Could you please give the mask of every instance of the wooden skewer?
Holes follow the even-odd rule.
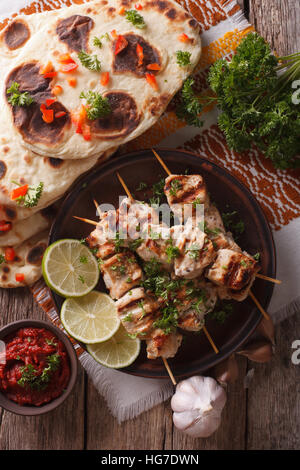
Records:
[[[157,159],[168,175],[169,175],[173,174],[171,172],[161,158],[153,148],[152,151]]]
[[[116,172],[117,176],[127,195],[132,201],[133,199],[133,198],[126,184],[121,176],[118,172]]]
[[[73,216],[73,218],[77,219],[92,225],[97,226],[98,224],[97,222],[89,219],[83,218],[77,216]]]
[[[171,370],[166,358],[162,357],[162,359],[166,369],[173,384],[175,387],[177,384],[177,383]]]
[[[203,330],[214,351],[217,355],[219,352],[219,351],[214,342],[205,325],[203,326]]]
[[[250,298],[251,298],[259,310],[266,319],[269,320],[270,318],[269,314],[265,311],[259,302],[254,295],[250,289],[249,294]]]
[[[96,208],[96,215],[99,216],[98,211],[99,205],[95,199],[93,199],[94,204]]]
[[[256,276],[257,277],[261,279],[266,280],[270,282],[272,282],[276,284],[281,284],[282,282],[283,281],[273,278],[257,273]]]

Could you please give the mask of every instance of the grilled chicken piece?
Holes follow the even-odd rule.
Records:
[[[116,254],[108,259],[103,261],[101,265],[101,270],[106,287],[110,292],[110,296],[114,299],[119,299],[128,291],[139,284],[143,278],[143,273],[132,252],[127,250]]]
[[[199,331],[203,328],[204,324],[205,323],[204,318],[199,318],[199,317],[196,312],[192,309],[183,313],[183,315],[179,317],[178,322],[178,327],[184,330],[189,331]]]
[[[213,265],[207,270],[206,277],[214,283],[218,285],[235,291],[239,291],[248,285],[254,278],[259,269],[258,263],[249,255],[246,253],[241,253],[228,249],[222,249],[218,251],[217,257]]]
[[[187,279],[193,279],[200,276],[205,268],[213,261],[216,255],[213,245],[205,233],[201,231],[199,227],[194,225],[195,219],[189,218],[182,231],[181,226],[173,226],[171,230],[174,244],[178,249],[181,254],[174,259],[174,268],[176,276]]]
[[[235,251],[241,252],[240,248],[234,241],[231,233],[229,232],[226,233],[222,218],[218,210],[215,205],[211,204],[206,208],[205,207],[204,228],[205,232],[210,240],[211,240],[216,251],[222,249],[226,248],[231,249]]]
[[[104,259],[113,253],[113,246],[117,244],[121,247],[129,247],[135,241],[140,238],[143,231],[147,230],[148,224],[153,223],[159,223],[159,217],[156,211],[150,206],[124,197],[118,210],[113,210],[100,213],[100,220],[96,228],[86,240],[91,248],[98,247],[99,249],[97,256]]]
[[[155,297],[150,295],[145,292],[144,288],[140,287],[132,289],[128,292],[116,302],[119,317],[124,327],[130,334],[134,334],[143,339],[149,338],[150,333],[154,329],[153,324],[159,315],[160,302]]]
[[[148,233],[143,235],[144,240],[140,246],[136,250],[137,254],[145,261],[149,261],[153,259],[153,258],[161,262],[163,268],[169,271],[173,268],[173,258],[168,255],[168,250],[173,244],[171,237],[171,233],[169,228],[161,224],[159,225],[149,225],[148,229]]]
[[[127,239],[134,240],[140,238],[143,231],[147,231],[148,225],[154,225],[159,224],[159,216],[155,209],[153,209],[150,205],[128,198],[124,198],[121,203],[119,209],[119,230],[127,235]]]
[[[178,321],[178,326],[184,330],[193,331],[198,331],[205,325],[204,316],[214,309],[217,299],[217,293],[216,288],[213,284],[203,281],[192,281],[181,290],[181,299],[185,295],[184,301],[177,307],[180,315]],[[192,295],[188,293],[194,290]]]
[[[171,175],[166,178],[164,190],[166,196],[170,207],[174,213],[179,219],[181,223],[196,212],[196,204],[204,204],[206,207],[209,203],[209,198],[206,187],[205,181],[201,175]],[[184,213],[184,205],[190,206],[185,208],[188,213]]]
[[[97,247],[97,251],[96,256],[99,258],[104,260],[110,256],[115,255],[116,251],[115,243],[109,241],[99,244],[98,233],[96,228],[86,239],[86,241],[88,245],[91,249],[96,249]]]
[[[90,248],[98,248],[96,256],[99,258],[104,259],[116,253],[115,245],[117,236],[119,215],[117,211],[110,211],[101,213],[101,219],[98,223],[96,227],[86,239],[86,241]],[[124,240],[124,244],[122,239],[121,241],[122,246],[125,245],[126,240]]]
[[[147,355],[148,359],[155,359],[159,357],[170,358],[175,356],[179,347],[180,347],[182,340],[182,335],[176,332],[168,334],[169,335],[164,334],[163,330],[156,328],[151,334],[151,339],[146,340],[147,348]]]
[[[216,229],[221,232],[225,232],[225,229],[222,218],[219,211],[215,205],[211,203],[207,208],[206,206],[204,211],[205,219],[205,226],[208,230],[209,233],[209,231],[213,231]]]

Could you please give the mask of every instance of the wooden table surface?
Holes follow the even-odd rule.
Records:
[[[244,358],[239,358],[240,377],[248,370],[254,368],[255,374],[249,388],[245,389],[241,378],[228,390],[228,401],[223,413],[222,423],[218,431],[210,438],[201,440],[186,437],[175,429],[172,423],[172,415],[169,401],[160,405],[132,420],[119,425],[109,412],[103,399],[96,391],[81,368],[76,386],[73,393],[60,408],[47,415],[36,418],[16,416],[0,409],[0,449],[110,449],[187,450],[200,449],[300,449],[299,423],[300,419],[300,366],[293,365],[291,361],[291,345],[293,341],[300,338],[300,326],[295,314],[276,327],[276,355],[270,363],[263,365],[249,362]],[[279,53],[291,53],[300,50],[300,36],[299,32],[300,14],[299,0],[246,0],[240,1],[256,30],[264,36]],[[34,302],[29,290],[20,288],[13,290],[1,290],[0,296],[1,308],[0,327],[12,321],[24,318],[46,319],[45,315]]]

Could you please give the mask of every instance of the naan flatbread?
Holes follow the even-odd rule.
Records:
[[[14,222],[7,222],[4,224],[10,226],[10,230],[6,231],[0,231],[0,247],[11,246],[18,245],[32,237],[50,228],[56,214],[57,210],[57,204],[39,211],[27,218],[22,220],[18,220]]]
[[[198,62],[201,52],[201,46],[198,24],[185,10],[172,0],[140,0],[142,9],[136,12],[143,16],[146,27],[140,30],[119,13],[122,6],[127,10],[134,9],[135,1],[125,0],[100,0],[34,15],[16,17],[2,35],[0,64],[3,75],[1,98],[5,115],[19,141],[29,149],[40,155],[69,159],[88,159],[114,146],[119,145],[137,137],[155,123],[171,99]],[[98,92],[108,99],[112,111],[106,117],[86,122],[91,128],[92,140],[85,140],[81,134],[76,132],[71,118],[85,101],[79,97],[82,91]],[[6,91],[14,81],[19,83],[21,92],[28,91],[35,101],[29,106],[13,107],[8,103]],[[96,55],[101,62],[101,70],[110,74],[108,85],[100,85],[100,71],[92,71],[83,66],[77,55],[82,50],[91,55]],[[55,103],[48,107],[56,112],[67,113],[48,124],[43,121],[40,105],[53,96],[52,89],[57,84],[64,88]],[[68,52],[78,65],[77,71],[71,73],[61,73],[60,56]],[[110,33],[114,30],[126,39],[127,45],[119,54],[115,54],[117,39]],[[58,74],[53,78],[44,76],[39,73],[50,60]],[[177,62],[176,51],[182,51],[190,54],[190,65],[180,66]],[[158,90],[153,89],[144,77],[150,72],[156,79]],[[139,64],[137,45],[142,47],[144,57]],[[102,47],[95,46],[93,41],[95,37],[101,38]],[[67,83],[71,75],[78,83],[72,87]],[[157,63],[161,70],[151,70],[147,67]],[[188,37],[184,42],[179,39],[183,33]]]
[[[15,221],[27,218],[31,216],[36,212],[48,206],[61,197],[78,177],[93,167],[98,163],[102,163],[111,155],[115,152],[116,148],[112,148],[99,157],[92,157],[87,159],[67,161],[48,157],[41,157],[24,148],[19,141],[14,138],[12,134],[3,132],[5,124],[3,117],[0,116],[0,129],[2,129],[0,136],[0,221]],[[31,187],[36,187],[41,181],[44,184],[43,191],[37,205],[31,208],[27,208],[11,200],[10,195],[12,190],[17,188],[16,182],[20,184],[27,184]]]
[[[42,274],[41,264],[43,255],[48,243],[48,231],[40,233],[18,245],[13,247],[15,253],[15,257],[14,261],[5,262],[5,261],[0,264],[0,287],[5,288],[11,288],[23,286],[30,286],[40,278]],[[16,274],[24,275],[24,280],[20,281],[16,281]],[[0,247],[0,255],[5,256],[5,247]]]

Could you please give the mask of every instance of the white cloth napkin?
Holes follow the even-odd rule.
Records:
[[[113,415],[120,421],[134,417],[147,410],[171,396],[173,392],[173,387],[170,380],[148,379],[136,377],[100,366],[86,351],[80,357],[81,363],[86,370],[100,394],[104,396]],[[275,233],[275,240],[277,247],[278,264],[277,277],[285,281],[284,285],[275,287],[274,294],[269,310],[276,322],[281,320],[286,316],[295,312],[300,306],[300,301],[298,295],[298,290],[300,274],[300,265],[299,258],[295,255],[300,251],[294,248],[299,239],[300,219],[292,222],[287,226]],[[203,46],[206,46],[229,31],[244,29],[249,25],[241,13],[229,14],[234,7],[235,3],[229,1],[224,8],[228,12],[228,18],[217,25],[204,30],[202,37]],[[0,20],[4,19],[21,8],[30,4],[32,0],[15,0],[5,1],[1,0],[0,5]],[[177,147],[186,140],[191,132],[190,127],[179,130],[162,144],[172,147]],[[33,288],[36,299],[41,304],[49,305],[49,292],[41,281],[39,288]],[[57,322],[59,318],[54,307],[50,308],[44,308],[53,320]],[[43,4],[47,4],[47,0],[43,0]],[[227,2],[218,2],[223,5]],[[59,0],[54,3],[59,4]]]

